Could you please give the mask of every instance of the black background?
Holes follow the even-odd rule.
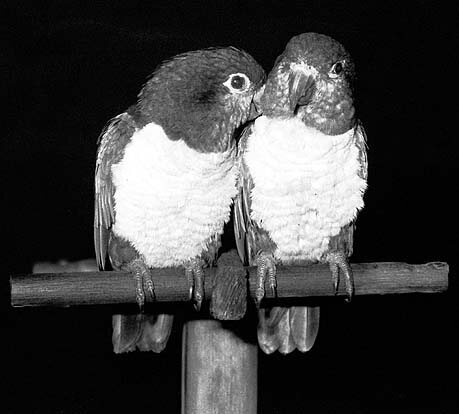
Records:
[[[458,183],[456,116],[447,111],[457,106],[455,56],[458,50],[452,46],[452,10],[441,9],[439,2],[389,2],[306,1],[298,2],[239,1],[187,2],[95,1],[6,2],[1,10],[5,89],[0,157],[4,191],[3,239],[9,247],[3,249],[2,291],[8,292],[8,274],[29,272],[34,261],[93,258],[92,225],[95,142],[106,121],[132,104],[143,82],[161,60],[183,51],[218,45],[235,45],[251,53],[267,71],[292,36],[309,30],[329,34],[342,42],[353,54],[358,68],[359,113],[369,136],[369,188],[365,199],[366,207],[359,217],[353,261],[399,261],[418,263],[441,260],[451,263],[451,288],[449,294],[390,297],[357,297],[351,306],[335,301],[323,308],[320,332],[314,349],[306,354],[260,356],[259,379],[259,405],[261,413],[347,412],[456,413],[458,387],[458,324],[457,285],[454,280],[458,241],[456,224]],[[2,375],[4,395],[0,404],[5,412],[81,413],[106,411],[180,412],[180,328],[176,328],[165,353],[158,355],[137,353],[115,357],[111,351],[110,310],[97,308],[63,309],[9,309],[7,293],[1,301],[7,327],[3,334]]]

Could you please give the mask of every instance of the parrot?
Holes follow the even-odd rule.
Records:
[[[265,72],[252,56],[240,49],[231,46],[209,48],[181,53],[160,63],[142,87],[135,104],[109,121],[98,140],[95,180],[94,241],[99,270],[106,270],[109,262],[115,271],[126,271],[132,274],[135,281],[136,301],[140,308],[137,314],[112,316],[114,353],[130,352],[134,350],[160,352],[165,348],[171,331],[173,314],[150,314],[143,309],[147,297],[154,300],[155,291],[151,268],[182,267],[190,289],[190,299],[199,311],[203,298],[203,268],[215,264],[225,223],[230,220],[233,199],[237,192],[236,138],[241,126],[259,114],[254,98],[265,80]]]
[[[356,217],[364,205],[363,197],[367,186],[367,138],[361,122],[357,117],[354,102],[355,66],[350,55],[339,42],[326,35],[317,33],[304,33],[291,38],[269,73],[260,100],[261,115],[247,125],[239,140],[238,183],[239,190],[234,205],[234,226],[237,250],[244,264],[257,267],[256,286],[256,302],[258,306],[258,344],[267,355],[277,351],[287,354],[297,349],[301,352],[309,351],[314,344],[319,328],[320,310],[318,306],[304,306],[263,308],[259,305],[265,294],[265,282],[276,296],[276,265],[308,265],[314,263],[327,263],[336,294],[341,275],[345,285],[347,301],[354,293],[353,275],[348,260],[353,251],[353,236]]]

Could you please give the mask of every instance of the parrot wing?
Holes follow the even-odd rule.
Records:
[[[251,133],[254,124],[250,124],[243,132],[240,138],[238,148],[239,152],[238,157],[239,168],[238,185],[238,192],[234,204],[234,228],[237,250],[242,262],[246,265],[250,263],[250,259],[253,255],[251,249],[251,243],[247,242],[248,233],[253,231],[253,226],[251,225],[250,210],[250,192],[253,187],[253,183],[247,167],[244,162],[243,155],[245,148],[247,138]]]
[[[234,231],[238,253],[244,265],[255,265],[257,252],[262,251],[268,253],[275,253],[276,245],[269,236],[268,232],[258,226],[251,218],[251,192],[254,185],[250,172],[244,161],[244,153],[246,149],[247,141],[253,130],[253,122],[245,128],[241,135],[238,146],[238,164],[239,162],[238,192],[234,204]]]
[[[355,218],[352,222],[342,227],[339,234],[331,238],[329,244],[329,251],[343,251],[348,258],[353,254],[353,236],[355,228]],[[367,144],[367,136],[362,124],[359,120],[355,130],[355,143],[359,151],[359,156],[360,168],[357,174],[366,181],[368,174]]]
[[[368,150],[367,141],[367,136],[362,124],[359,120],[356,127],[355,135],[356,145],[359,150],[359,159],[361,168],[358,173],[361,178],[367,180],[368,174],[368,167],[367,148]]]
[[[123,154],[124,148],[132,136],[136,128],[136,124],[132,116],[127,111],[115,117],[109,122],[100,136],[98,142],[98,149],[95,173],[95,205],[94,228],[94,239],[96,251],[96,258],[99,269],[104,270],[107,256],[110,232],[115,221],[114,204],[114,186],[112,181],[111,170],[112,165],[117,163],[122,158]]]

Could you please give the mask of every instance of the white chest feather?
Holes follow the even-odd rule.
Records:
[[[211,237],[222,233],[224,223],[229,220],[230,206],[236,191],[236,176],[233,153],[199,153],[189,148],[183,141],[170,141],[160,126],[151,123],[136,132],[127,146],[122,161],[112,167],[112,174],[115,187],[115,206],[116,218],[113,231],[131,242],[142,255],[149,266],[156,267],[177,266],[201,254],[206,248]]]
[[[351,130],[339,136],[328,136],[314,129],[306,127],[299,119],[276,120],[261,116],[256,121],[253,133],[249,139],[244,157],[254,183],[254,187],[251,194],[252,206],[252,218],[258,225],[267,230],[277,246],[275,256],[281,260],[319,260],[328,248],[330,238],[338,234],[341,228],[352,221],[363,206],[363,194],[366,188],[366,181],[359,177],[359,151],[355,143],[355,131]]]

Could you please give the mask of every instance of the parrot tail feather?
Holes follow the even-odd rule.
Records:
[[[273,353],[277,350],[283,354],[287,354],[297,349],[302,352],[310,351],[314,343],[318,332],[320,311],[318,307],[293,307],[289,308],[275,307],[269,310],[259,309],[258,341],[261,349],[267,354]]]
[[[302,352],[306,352],[310,350],[314,344],[318,333],[320,314],[320,309],[317,305],[316,307],[294,307],[290,309],[290,319],[291,335],[293,336],[297,349]]]
[[[113,349],[115,353],[122,353],[134,351],[136,348],[142,351],[151,351],[158,353],[164,350],[171,332],[173,321],[173,315],[165,314],[154,315],[146,314],[139,314],[135,315],[113,315],[113,335],[112,339],[113,345]]]

